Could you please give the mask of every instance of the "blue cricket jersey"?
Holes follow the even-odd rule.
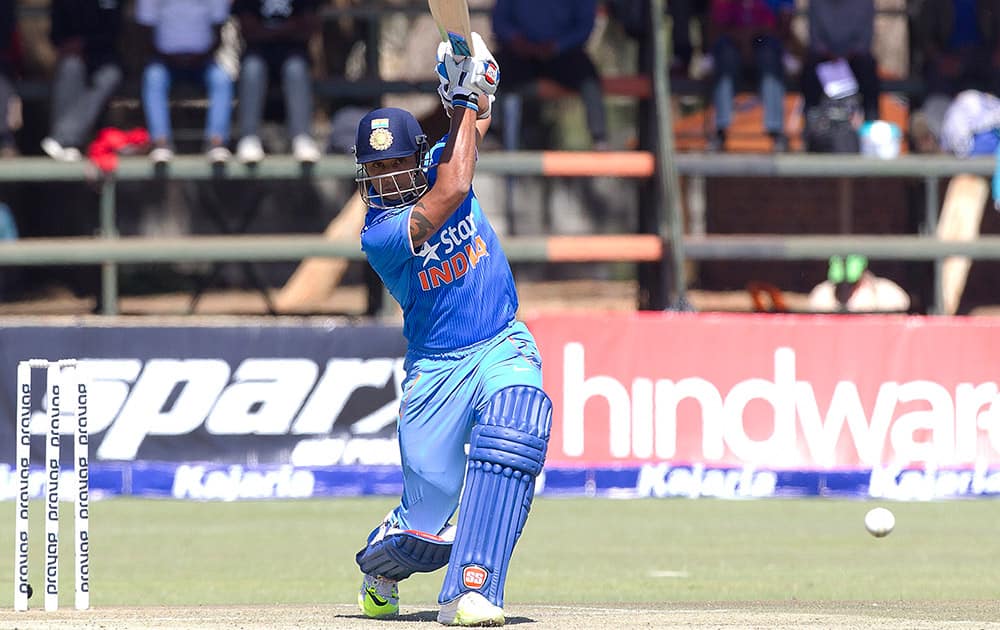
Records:
[[[463,348],[495,336],[515,318],[518,302],[511,269],[496,234],[472,190],[448,220],[417,252],[413,251],[409,234],[409,223],[412,206],[391,210],[369,209],[361,235],[361,243],[370,263],[403,311],[404,324],[403,331],[411,351],[436,353]],[[432,187],[436,180],[437,167],[446,138],[442,138],[430,151],[428,181]]]

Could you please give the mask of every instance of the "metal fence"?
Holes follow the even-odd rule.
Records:
[[[682,260],[823,260],[832,255],[855,253],[874,259],[939,261],[956,254],[977,259],[1000,259],[1000,236],[982,236],[971,242],[940,241],[934,234],[937,223],[941,180],[963,172],[991,176],[995,162],[988,158],[962,160],[941,156],[903,156],[895,160],[839,155],[783,155],[771,156],[679,154],[674,162],[681,177],[774,177],[913,178],[925,182],[925,225],[923,234],[869,235],[843,234],[797,235],[674,235],[669,231],[653,235],[606,234],[583,237],[510,237],[504,240],[505,249],[512,262],[577,262],[600,261],[643,262],[669,260],[673,253],[683,252]],[[96,237],[26,239],[0,244],[0,265],[34,265],[97,264],[102,266],[102,309],[107,315],[118,312],[117,266],[123,264],[187,262],[287,261],[319,256],[363,259],[357,239],[328,240],[317,234],[195,236],[164,238],[118,236],[116,225],[116,183],[124,181],[150,181],[160,178],[195,180],[250,179],[353,178],[354,160],[346,156],[329,156],[312,166],[304,166],[287,157],[277,156],[251,168],[234,163],[213,167],[200,156],[178,158],[165,168],[154,167],[145,157],[123,158],[114,177],[100,179],[100,231]],[[542,177],[653,177],[656,171],[652,154],[640,152],[602,153],[556,152],[502,152],[482,154],[477,168],[480,173]],[[45,158],[22,158],[0,161],[0,181],[78,181],[96,177],[88,165],[56,163]],[[936,265],[934,311],[941,312],[940,265]]]

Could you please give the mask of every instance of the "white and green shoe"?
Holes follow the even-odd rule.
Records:
[[[503,609],[493,604],[480,594],[476,592],[471,591],[463,594],[454,600],[442,605],[437,618],[439,623],[451,626],[504,626],[505,618]]]
[[[398,581],[366,573],[358,595],[358,604],[361,610],[368,618],[383,618],[397,615],[399,611]]]

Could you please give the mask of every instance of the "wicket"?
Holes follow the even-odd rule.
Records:
[[[48,401],[48,423],[45,446],[45,532],[44,609],[49,612],[58,610],[60,434],[60,411],[64,394],[70,393],[67,409],[74,399],[76,403],[73,453],[74,491],[75,609],[83,610],[89,609],[89,457],[88,434],[88,392],[86,380],[79,378],[76,359],[51,360],[31,359],[18,362],[17,370],[17,437],[15,458],[18,489],[15,518],[14,607],[15,611],[27,611],[31,587],[29,583],[29,521],[32,369],[46,369]]]

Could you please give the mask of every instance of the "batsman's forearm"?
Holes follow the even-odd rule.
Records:
[[[426,195],[415,204],[410,215],[410,243],[416,252],[448,219],[467,197],[470,191],[476,156],[476,139],[478,135],[476,128],[476,110],[465,107],[455,107],[451,120],[449,136],[441,155],[437,170],[437,179]]]
[[[450,127],[448,144],[452,145],[449,149],[446,145],[444,153],[447,157],[443,159],[438,168],[438,180],[446,178],[449,188],[454,188],[461,197],[459,204],[471,187],[474,171],[476,158],[478,133],[476,128],[477,114],[476,110],[463,107],[456,107],[453,113]]]

